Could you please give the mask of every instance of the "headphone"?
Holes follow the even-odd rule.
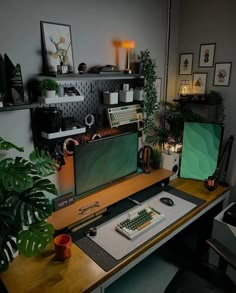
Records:
[[[78,141],[75,140],[71,138],[67,138],[64,142],[63,145],[63,149],[64,153],[69,154],[67,155],[72,155],[74,151],[74,147],[78,145],[79,145]]]

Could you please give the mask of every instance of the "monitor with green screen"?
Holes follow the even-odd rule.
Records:
[[[183,145],[182,152],[181,164],[180,173],[180,177],[200,180],[204,180],[210,176],[216,171],[217,165],[223,130],[222,125],[211,123],[185,122],[184,127]]]
[[[74,152],[75,187],[75,193],[77,197],[85,195],[97,189],[98,188],[110,183],[117,179],[118,179],[138,171],[137,170],[138,146],[138,136],[136,132],[134,133],[128,133],[97,140],[81,145],[76,146]]]

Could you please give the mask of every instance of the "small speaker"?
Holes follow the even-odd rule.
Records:
[[[166,169],[174,172],[175,174],[174,173],[171,177],[170,175],[170,180],[172,180],[178,177],[179,169],[179,163],[180,159],[179,156],[181,156],[177,153],[171,152],[170,154],[164,153],[162,153],[161,167],[164,169]]]

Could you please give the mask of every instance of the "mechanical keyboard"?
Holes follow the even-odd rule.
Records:
[[[132,123],[137,122],[143,119],[141,104],[136,104],[135,105],[121,106],[122,107],[108,108],[107,110],[107,114],[110,127],[117,127],[121,125],[124,125]]]
[[[137,208],[127,213],[127,218],[116,225],[115,228],[116,230],[125,236],[129,239],[132,239],[137,237],[144,233],[148,229],[152,227],[161,221],[165,219],[165,216],[156,210],[152,207],[146,205],[142,205]]]

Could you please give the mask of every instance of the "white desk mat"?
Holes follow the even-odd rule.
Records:
[[[127,238],[115,230],[115,226],[120,222],[125,219],[128,212],[138,207],[133,208],[128,211],[126,211],[117,217],[97,227],[97,236],[87,236],[103,249],[117,260],[119,260],[128,254],[148,240],[165,229],[170,225],[182,217],[197,206],[197,205],[164,191],[162,191],[155,196],[141,204],[148,204],[154,208],[158,211],[165,215],[165,219],[158,223],[136,238],[132,240],[127,239]],[[174,206],[168,206],[160,202],[160,197],[166,197],[171,198],[174,202]]]

